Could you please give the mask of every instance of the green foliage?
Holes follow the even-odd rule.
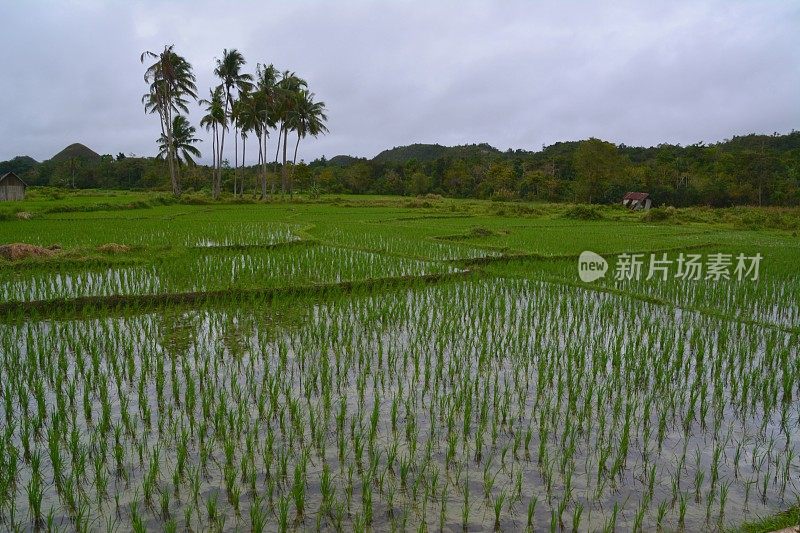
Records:
[[[577,196],[581,201],[603,203],[611,202],[617,199],[613,194],[617,183],[624,184],[626,171],[625,166],[626,161],[619,153],[616,146],[611,143],[594,138],[580,143],[574,155],[574,163],[576,174],[576,179],[574,190]]]
[[[448,147],[437,144],[418,144],[420,143],[385,150],[378,154],[373,160],[378,163],[398,162],[403,163],[413,160],[421,162],[428,162],[444,158],[468,158],[474,156],[481,157],[487,155],[499,155],[501,152],[495,148],[485,143],[452,147]]]
[[[720,207],[735,205],[800,205],[800,131],[783,135],[749,135],[710,145],[701,144],[688,146],[661,145],[649,148],[618,146],[597,139],[553,144],[536,153],[522,150],[502,152],[487,145],[448,147],[416,144],[387,150],[370,160],[339,156],[334,159],[313,161],[310,166],[326,192],[347,192],[359,194],[417,194],[413,184],[420,173],[428,178],[427,190],[450,197],[494,198],[601,203],[619,203],[624,192],[639,190],[649,192],[657,205],[711,205]]]
[[[737,527],[728,529],[728,533],[769,533],[800,525],[800,505],[791,508],[783,512],[768,516],[744,523]]]
[[[35,168],[40,163],[28,156],[17,156],[10,160],[0,162],[0,176],[8,172],[13,172],[20,176],[24,176]]]
[[[474,145],[450,148],[433,145],[414,145],[392,149],[371,160],[342,156],[293,165],[291,174],[297,190],[316,184],[322,193],[414,195],[432,193],[454,198],[607,203],[619,203],[624,192],[635,190],[649,192],[656,206],[672,205],[678,207],[701,205],[720,207],[751,205],[800,206],[800,131],[784,135],[736,137],[718,144],[682,146],[665,145],[649,148],[617,146],[596,139],[550,145],[538,152],[514,151],[501,152],[486,145]],[[32,185],[73,186],[79,188],[170,189],[169,172],[166,162],[148,158],[103,156],[98,160],[47,161],[34,166],[24,164],[20,176]],[[280,184],[284,166],[279,163],[269,165],[269,171],[252,166],[237,169],[241,196],[260,197],[263,179],[268,193]],[[182,170],[181,179],[186,189],[198,191],[211,186],[213,173],[212,167],[198,166]],[[222,172],[222,191],[233,191],[234,174]],[[774,227],[786,227],[784,223],[773,223]]]
[[[675,219],[676,209],[671,206],[667,207],[660,207],[651,209],[643,213],[642,220],[646,222],[662,222]]]

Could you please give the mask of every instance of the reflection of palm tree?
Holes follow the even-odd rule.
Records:
[[[200,157],[201,152],[193,145],[202,141],[194,136],[196,132],[196,128],[190,124],[187,118],[181,115],[176,115],[173,120],[172,128],[173,136],[173,143],[171,152],[175,154],[175,158],[177,165],[176,172],[180,180],[180,165],[184,163],[188,165],[195,165],[194,157]],[[170,152],[170,148],[167,136],[163,134],[158,140],[159,152],[157,158],[164,159]]]
[[[142,53],[140,59],[143,64],[147,57],[157,60],[146,68],[144,79],[149,85],[149,91],[142,98],[146,113],[155,113],[159,114],[162,135],[166,137],[168,146],[167,157],[169,164],[172,188],[175,195],[180,195],[181,189],[176,167],[173,137],[173,113],[177,114],[182,111],[188,113],[187,98],[196,99],[196,87],[191,65],[186,59],[174,52],[174,45],[169,45],[159,54],[148,51]]]

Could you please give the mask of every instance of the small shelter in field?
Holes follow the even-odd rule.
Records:
[[[0,177],[0,201],[17,200],[23,200],[25,197],[25,192],[27,185],[22,179],[13,172],[8,172]]]
[[[648,193],[642,192],[628,192],[624,195],[622,204],[632,210],[646,210],[651,208],[651,200]]]

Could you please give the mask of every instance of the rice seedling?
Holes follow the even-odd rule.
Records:
[[[548,265],[519,261],[485,268],[484,275],[422,283],[422,275],[454,273],[462,268],[448,259],[493,255],[462,242],[415,243],[403,230],[364,232],[326,226],[316,233],[340,241],[268,247],[198,249],[195,231],[181,226],[163,260],[137,256],[127,263],[72,265],[59,271],[40,264],[1,271],[2,294],[24,302],[97,295],[98,308],[81,314],[10,315],[0,323],[0,449],[0,511],[9,527],[44,528],[56,516],[70,517],[70,527],[118,522],[119,529],[137,529],[154,522],[164,529],[215,530],[225,528],[412,529],[548,527],[554,530],[694,530],[742,520],[746,513],[779,511],[796,488],[800,399],[794,282],[788,273],[785,292],[769,284],[728,294],[729,285],[690,290],[671,280],[652,288],[669,302],[721,301],[719,314],[676,308],[632,297],[643,287],[622,283],[618,292],[602,292],[543,277]],[[214,298],[198,302],[121,300],[116,308],[103,299],[123,295],[171,295],[194,291],[220,291]],[[222,229],[209,231],[210,241],[265,243],[269,234],[234,224],[242,238]],[[742,322],[728,311],[750,309],[760,323]],[[385,279],[408,276],[400,285]],[[292,292],[258,292],[287,287]],[[738,302],[747,295],[759,304]],[[369,279],[370,286],[347,285]]]
[[[288,497],[282,496],[278,502],[278,527],[279,531],[284,532],[288,531],[289,525],[289,513],[290,501]]]
[[[27,488],[28,501],[30,517],[35,527],[39,527],[43,525],[42,502],[44,491],[42,485],[42,480],[40,474],[35,471]]]
[[[495,516],[494,528],[499,531],[500,527],[500,518],[507,495],[503,489],[495,498],[493,502],[494,518]]]

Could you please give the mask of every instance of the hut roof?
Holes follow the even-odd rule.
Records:
[[[0,176],[0,184],[1,184],[7,179],[13,177],[20,181],[26,188],[28,186],[26,182],[15,173],[13,172],[9,172]]]
[[[623,200],[642,201],[649,197],[649,193],[641,192],[628,192],[624,195]]]

